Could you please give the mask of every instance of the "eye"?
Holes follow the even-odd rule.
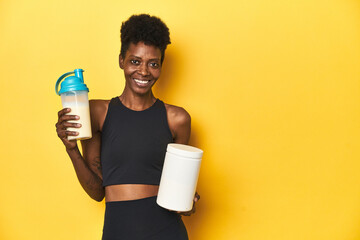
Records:
[[[131,64],[138,65],[140,64],[140,61],[138,60],[132,59],[134,60],[130,60]]]
[[[153,68],[159,68],[160,66],[160,64],[156,62],[150,62],[150,64],[149,65]]]

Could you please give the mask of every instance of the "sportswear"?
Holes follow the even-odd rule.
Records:
[[[175,212],[169,211],[161,207],[156,204],[156,196],[136,200],[124,201],[107,202],[105,212],[103,233],[102,240],[114,240],[118,239],[123,240],[188,240],[188,237],[186,229],[180,215]]]
[[[118,96],[110,100],[107,113],[102,130],[101,158],[103,182],[103,186],[119,184],[142,184],[159,185],[167,144],[173,142],[173,138],[168,125],[166,109],[164,103],[158,98],[152,106],[142,111],[131,110],[122,104]]]

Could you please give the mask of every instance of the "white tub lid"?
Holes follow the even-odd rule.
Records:
[[[201,159],[203,155],[203,151],[201,149],[187,145],[174,143],[170,143],[167,147],[167,152],[168,152],[184,157],[194,158],[197,159]]]

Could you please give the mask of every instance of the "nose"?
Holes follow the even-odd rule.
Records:
[[[147,64],[143,64],[145,63],[141,64],[140,63],[139,69],[139,73],[144,76],[150,75],[149,74],[148,68]]]

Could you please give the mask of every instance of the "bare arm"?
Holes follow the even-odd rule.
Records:
[[[66,109],[59,111],[59,119],[56,125],[59,138],[63,141],[67,152],[72,162],[79,181],[83,188],[90,197],[97,201],[101,201],[104,197],[105,193],[102,184],[102,179],[100,163],[101,134],[99,121],[102,117],[103,112],[101,110],[105,111],[108,109],[104,109],[99,106],[98,102],[90,101],[90,110],[92,126],[92,132],[93,136],[91,139],[82,141],[83,157],[81,154],[75,140],[70,141],[66,140],[68,135],[77,135],[76,132],[65,131],[67,127],[80,127],[73,123],[69,123],[68,120],[75,119],[75,116],[71,115],[64,115],[70,111]]]
[[[189,138],[190,138],[191,128],[191,118],[190,116],[185,109],[175,106],[166,104],[166,105],[168,120],[169,127],[172,133],[174,140],[175,143],[184,144],[188,144]]]
[[[189,114],[187,113],[185,109],[178,107],[166,104],[167,113],[170,130],[172,132],[175,144],[176,143],[183,144],[187,145],[189,141],[191,130],[191,118]],[[193,209],[187,212],[177,212],[182,215],[189,216],[196,212],[195,203],[200,199],[200,195],[196,192],[194,198]]]
[[[85,161],[80,152],[78,148],[74,148],[76,149],[67,150],[67,152],[72,162],[79,181],[81,185],[88,195],[93,199],[100,202],[104,197],[105,194],[104,189],[102,186],[102,179],[92,171]]]

